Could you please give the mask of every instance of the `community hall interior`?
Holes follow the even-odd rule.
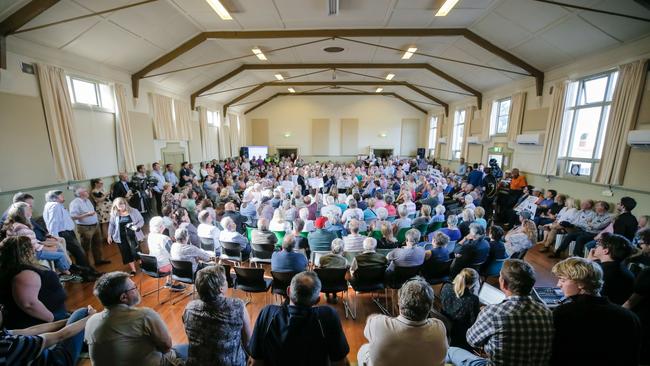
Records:
[[[650,365],[650,173],[650,0],[0,0],[0,263],[0,365],[368,365]]]

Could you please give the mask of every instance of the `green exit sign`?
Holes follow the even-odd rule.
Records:
[[[494,147],[494,152],[502,152],[502,148],[500,147]]]

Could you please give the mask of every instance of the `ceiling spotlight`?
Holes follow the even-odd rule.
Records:
[[[206,0],[207,2],[212,8],[219,16],[222,20],[232,20],[232,18],[229,12],[228,11],[219,0]]]
[[[254,47],[252,50],[253,53],[257,56],[259,60],[266,61],[267,59],[266,57],[259,48],[260,47]]]
[[[402,59],[410,59],[417,50],[417,48],[415,47],[409,47],[402,57]]]
[[[386,75],[385,79],[390,81],[391,80],[395,77],[395,74],[394,73],[390,73]]]
[[[283,81],[284,79],[283,75],[279,73],[277,73],[274,75],[277,80],[279,81]]]
[[[446,16],[451,10],[458,2],[460,0],[446,0],[439,10],[436,12],[435,16]]]
[[[289,87],[288,90],[290,93],[296,93],[295,89],[291,87]]]
[[[375,92],[377,93],[381,93],[383,90],[383,88],[379,87],[378,87]]]

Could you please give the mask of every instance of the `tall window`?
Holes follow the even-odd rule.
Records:
[[[599,162],[602,152],[602,146],[606,130],[612,97],[618,74],[615,70],[590,76],[572,82],[567,90],[566,103],[558,154],[563,174],[590,176],[595,170],[595,165]]]
[[[510,109],[511,105],[511,98],[504,98],[493,102],[492,110],[490,118],[490,136],[497,135],[506,134],[508,129]]]
[[[452,144],[452,159],[458,159],[460,158],[463,142],[464,133],[465,117],[465,109],[461,110],[456,110],[454,117],[453,135]]]
[[[113,92],[110,86],[107,84],[95,81],[74,76],[67,76],[66,78],[73,105],[77,104],[103,108],[112,111],[114,110],[114,103]]]
[[[432,116],[430,119],[428,149],[429,147],[429,156],[434,156],[436,147],[437,129],[438,119],[436,116]]]
[[[219,111],[214,111],[208,110],[207,113],[207,117],[208,125],[213,126],[219,126],[220,124],[220,115]]]

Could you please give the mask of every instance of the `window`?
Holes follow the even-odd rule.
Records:
[[[452,144],[452,159],[458,159],[460,158],[463,142],[464,133],[465,115],[465,110],[458,110],[455,112],[454,119],[453,133]]]
[[[112,111],[114,110],[114,103],[113,92],[111,88],[108,84],[81,78],[74,76],[67,76],[67,82],[73,104],[79,104],[103,108]]]
[[[428,144],[429,152],[429,156],[434,156],[436,147],[437,129],[438,118],[434,116],[433,115],[430,119],[430,124],[429,139]]]
[[[506,134],[508,129],[510,109],[511,105],[511,98],[506,98],[494,101],[493,104],[490,119],[490,136]]]
[[[572,82],[567,89],[566,104],[558,155],[563,175],[573,175],[590,176],[595,170],[595,166],[600,160],[614,89],[619,72],[611,71],[590,76]]]
[[[219,126],[220,124],[220,113],[217,111],[212,111],[208,110],[207,113],[207,117],[208,125],[213,126]]]

